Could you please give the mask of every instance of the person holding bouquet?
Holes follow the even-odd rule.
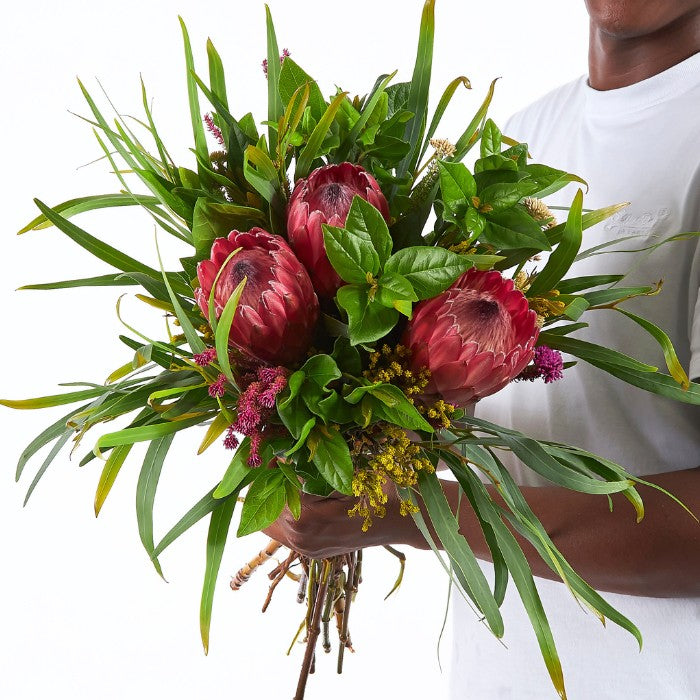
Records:
[[[638,250],[674,234],[700,230],[700,126],[695,113],[700,100],[700,1],[646,3],[587,0],[590,22],[589,75],[556,90],[513,117],[505,133],[528,144],[533,157],[582,175],[589,182],[592,207],[615,201],[630,201],[630,206],[593,230],[585,241],[589,248],[616,238],[629,238],[611,250]],[[562,582],[539,581],[545,606],[553,612],[570,698],[694,699],[700,697],[696,657],[700,639],[700,530],[695,521],[659,492],[646,489],[647,518],[637,525],[614,496],[612,513],[604,499],[549,485],[504,456],[528,502],[565,556],[593,587],[610,593],[612,603],[635,620],[646,638],[641,656],[632,641],[615,630],[600,631],[591,616],[581,616]],[[696,514],[700,512],[700,409],[638,390],[581,363],[565,380],[549,385],[521,382],[476,405],[476,415],[544,439],[574,443],[611,459],[677,495]],[[476,627],[461,600],[454,598],[453,698],[459,698],[466,687],[474,698],[541,698],[549,683],[531,629],[513,589],[505,598],[508,651]],[[650,320],[666,327],[691,378],[700,378],[700,244],[691,236],[637,258],[625,283],[648,284],[663,276],[663,291],[654,304],[634,299],[629,308],[643,308]],[[347,519],[349,499],[303,496],[301,519],[295,520],[287,510],[267,531],[271,537],[316,559],[372,545],[405,544],[425,549],[425,540],[410,518],[402,517],[391,493],[386,515],[363,534],[357,519]],[[654,362],[658,351],[616,318],[606,318],[586,338]],[[460,505],[460,529],[481,559],[490,556],[479,525],[466,498]],[[632,260],[632,253],[617,252],[592,256],[574,268],[579,275],[600,275],[620,267],[621,256]],[[521,541],[535,574],[555,578],[531,546]],[[454,510],[457,506],[457,484],[442,482]],[[560,203],[569,203],[571,191],[564,189]]]

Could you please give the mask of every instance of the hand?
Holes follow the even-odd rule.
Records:
[[[347,512],[354,506],[357,499],[339,494],[325,498],[301,493],[301,515],[297,521],[287,507],[276,521],[264,531],[268,536],[309,558],[320,559],[332,557],[363,548],[388,544],[411,544],[417,530],[410,516],[401,516],[395,489],[388,491],[389,499],[385,518],[373,517],[373,523],[367,532],[362,531],[363,520],[360,516],[350,517]]]

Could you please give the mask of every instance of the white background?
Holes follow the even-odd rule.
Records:
[[[52,466],[24,511],[23,495],[42,459],[34,458],[19,486],[14,484],[15,460],[33,436],[67,410],[21,413],[0,407],[0,696],[3,700],[232,697],[291,698],[303,652],[301,645],[287,658],[284,653],[302,616],[293,584],[282,585],[265,617],[258,612],[268,586],[262,573],[236,595],[228,589],[228,577],[260,548],[262,538],[231,541],[224,558],[214,609],[211,654],[204,658],[199,641],[198,611],[206,532],[204,520],[162,556],[167,585],[153,571],[138,539],[133,502],[141,452],[133,451],[97,522],[91,506],[102,463],[96,460],[81,469],[77,463],[97,436],[87,436],[72,462],[65,451]],[[16,292],[21,284],[102,274],[111,271],[53,228],[16,237],[15,232],[36,214],[32,196],[53,205],[75,196],[116,191],[119,185],[103,162],[77,169],[101,155],[89,127],[66,110],[87,114],[74,77],[78,74],[98,96],[97,75],[121,112],[141,116],[139,73],[144,77],[162,135],[179,164],[192,166],[190,126],[177,13],[187,19],[200,73],[206,74],[205,40],[210,35],[227,65],[229,96],[235,115],[251,109],[262,119],[266,86],[259,64],[265,53],[264,9],[261,2],[208,3],[123,0],[119,3],[23,0],[4,6],[1,32],[0,188],[2,205],[0,297],[4,314],[0,329],[0,396],[15,398],[52,394],[60,381],[101,381],[131,355],[115,338],[120,328],[113,309],[120,289]],[[437,135],[455,138],[478,107],[492,78],[501,75],[491,115],[498,121],[552,88],[586,71],[587,20],[582,2],[494,0],[486,4],[442,0],[438,3],[433,98],[458,74],[469,76],[474,89],[458,96]],[[436,648],[447,592],[445,577],[430,554],[410,551],[405,584],[386,604],[381,600],[393,583],[395,560],[381,551],[368,553],[364,584],[354,607],[352,630],[357,653],[347,658],[345,677],[336,678],[334,658],[318,658],[318,673],[310,679],[307,698],[445,697],[445,680],[437,667]],[[398,79],[410,79],[422,2],[418,0],[333,2],[270,0],[280,44],[331,93],[335,84],[364,95],[378,74],[399,69]],[[200,435],[177,438],[165,468],[156,504],[157,539],[219,479],[227,459],[219,445],[198,459],[194,456]],[[122,210],[83,215],[76,223],[150,264],[155,264],[152,224],[144,214]],[[124,300],[125,316],[142,328],[162,332],[162,320],[131,297]],[[485,634],[477,620],[460,635]],[[171,262],[180,250],[166,246]]]

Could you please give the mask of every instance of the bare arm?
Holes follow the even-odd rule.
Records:
[[[646,517],[638,525],[628,502],[620,495],[613,496],[614,508],[610,513],[607,498],[551,487],[522,487],[523,494],[557,546],[579,574],[595,589],[632,595],[659,597],[700,597],[700,525],[677,504],[660,492],[647,487],[640,487],[645,504]],[[347,511],[355,501],[347,497],[324,499],[308,496],[303,499],[302,517],[296,522],[287,510],[267,531],[270,536],[297,550],[319,558],[363,547],[387,544],[402,544],[424,549],[428,546],[410,517],[401,517],[396,502],[390,502],[385,519],[376,519],[368,533],[361,533],[361,519],[347,517]],[[695,513],[700,513],[700,468],[690,469],[656,475],[646,478],[675,494]],[[489,559],[489,552],[474,514],[467,500],[462,498],[460,513],[460,528],[479,558]],[[557,578],[528,542],[519,539],[535,575],[553,579]],[[454,512],[458,501],[458,484],[443,480],[443,486]]]

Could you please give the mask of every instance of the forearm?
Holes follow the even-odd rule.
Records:
[[[599,590],[644,596],[667,597],[700,596],[700,525],[674,501],[657,490],[640,486],[645,505],[645,518],[637,524],[634,513],[626,499],[618,494],[613,496],[614,509],[611,513],[606,497],[579,493],[553,486],[549,487],[521,487],[524,496],[557,546],[573,567],[590,585]],[[695,513],[700,513],[700,468],[656,475],[648,478],[676,495]],[[460,508],[460,529],[480,559],[490,559],[490,554],[477,520],[467,499],[462,497]],[[527,541],[516,534],[535,575],[553,579],[558,578]],[[443,486],[454,513],[458,502],[458,484],[443,480]],[[413,531],[407,543],[423,548],[428,547],[421,535]],[[491,495],[499,501],[494,489],[490,488]]]

